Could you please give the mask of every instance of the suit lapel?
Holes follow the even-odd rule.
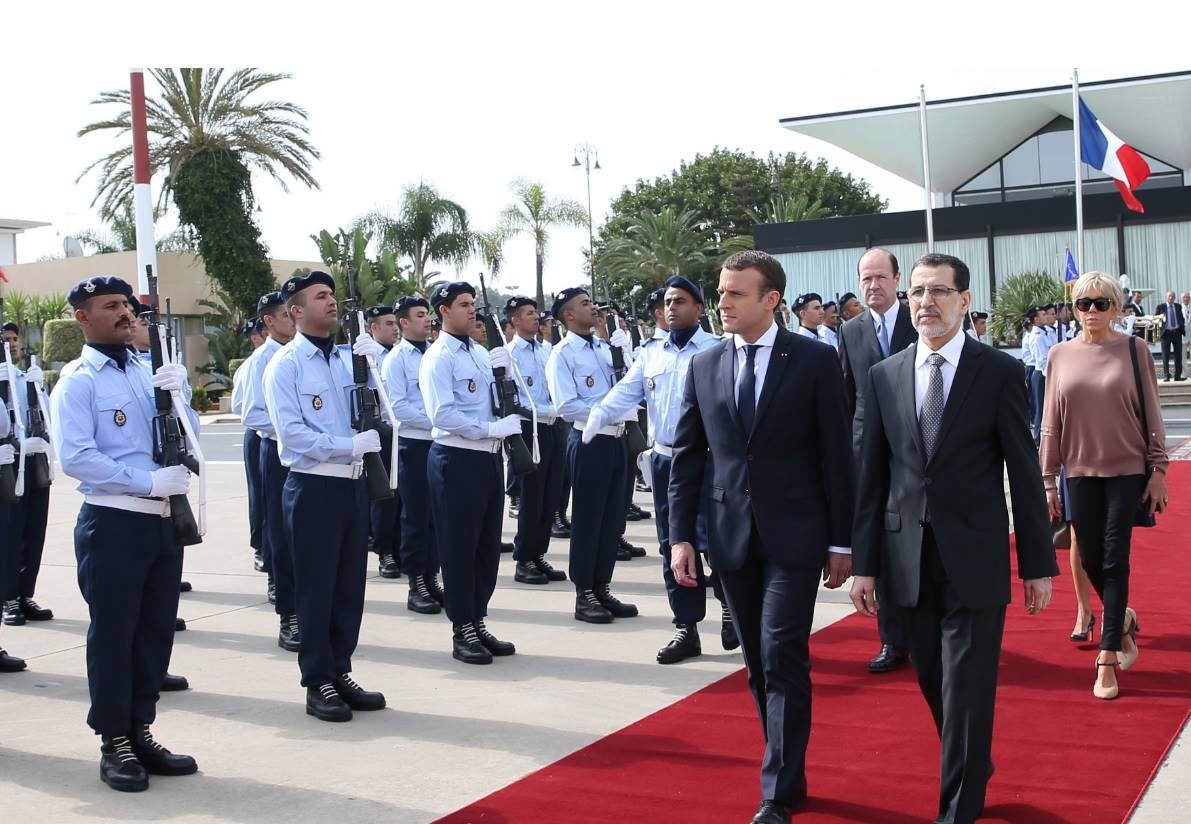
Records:
[[[908,355],[903,357],[902,363],[898,367],[898,395],[899,407],[907,425],[913,433],[913,441],[921,461],[925,464],[925,449],[922,441],[918,415],[915,400],[915,390],[916,382],[914,353],[912,349]]]
[[[980,357],[983,353],[982,347],[965,335],[964,345],[961,351],[960,359],[944,409],[934,454],[938,454],[950,430],[960,415],[965,397],[974,384],[981,367]]]
[[[720,358],[720,378],[723,391],[726,399],[729,415],[734,425],[739,429],[741,425],[736,397],[735,384],[735,336],[728,334],[724,341]]]
[[[776,391],[776,387],[780,382],[790,358],[791,340],[792,334],[779,329],[769,360],[764,381],[757,405],[756,414],[752,431],[756,432],[768,405]]]
[[[893,337],[890,342],[890,354],[901,351],[917,341],[917,334],[913,327],[910,310],[907,306],[902,305],[899,309]]]
[[[871,363],[876,363],[882,360],[883,356],[878,338],[876,334],[876,328],[873,322],[871,311],[866,308],[861,318],[860,323],[862,328],[861,335],[872,356]]]

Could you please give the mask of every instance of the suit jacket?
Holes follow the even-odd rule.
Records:
[[[1009,518],[1005,503],[1003,479],[1007,468],[1012,502],[1019,574],[1025,580],[1059,575],[1037,453],[1030,435],[1023,367],[1016,359],[965,336],[964,346],[943,414],[935,455],[925,462],[915,399],[914,346],[874,366],[869,375],[853,540],[854,575],[884,576],[891,599],[902,607],[914,607],[919,599],[922,538],[927,516],[948,578],[965,607],[979,610],[1010,602]]]
[[[867,309],[859,315],[843,324],[839,334],[839,351],[852,419],[851,429],[853,454],[858,455],[860,449],[864,414],[864,388],[868,372],[873,365],[883,359],[871,312]],[[909,308],[903,305],[899,309],[890,347],[890,355],[904,349],[916,340],[916,333],[913,327]]]
[[[669,489],[671,542],[693,541],[704,472],[712,472],[708,525],[712,566],[729,571],[741,569],[747,557],[754,524],[769,559],[783,568],[820,569],[825,564],[828,545],[850,547],[853,498],[850,462],[844,458],[848,441],[848,409],[835,349],[779,328],[760,394],[751,438],[743,432],[736,399],[735,342],[730,334],[721,344],[695,356],[691,362],[676,437]],[[709,452],[714,455],[714,466],[709,466]]]
[[[1184,315],[1182,304],[1177,302],[1172,305],[1175,307],[1175,314],[1177,322],[1177,330],[1181,335],[1185,335],[1185,327],[1186,319]],[[1155,314],[1163,316],[1163,331],[1165,331],[1165,321],[1167,313],[1167,305],[1164,301],[1156,307]]]

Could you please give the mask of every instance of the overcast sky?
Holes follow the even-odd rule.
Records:
[[[266,177],[255,182],[263,238],[273,258],[316,258],[310,234],[343,226],[373,207],[396,207],[403,187],[423,179],[466,207],[474,226],[488,229],[511,198],[509,183],[518,176],[542,182],[550,194],[586,201],[584,173],[571,167],[575,144],[586,140],[598,148],[602,171],[592,174],[593,210],[598,227],[612,198],[640,178],[651,179],[718,145],[757,153],[805,151],[867,180],[897,210],[921,208],[921,190],[825,144],[780,129],[780,117],[916,101],[920,82],[931,99],[1068,83],[1073,65],[1086,81],[1185,69],[1189,13],[1182,2],[1084,3],[826,3],[668,2],[436,3],[409,10],[348,3],[310,5],[209,1],[202,4],[134,4],[116,0],[67,11],[17,3],[5,11],[0,102],[0,217],[48,221],[54,225],[20,236],[17,255],[23,263],[61,250],[63,236],[99,225],[91,207],[95,176],[74,182],[82,168],[113,145],[105,136],[74,137],[80,126],[112,113],[89,103],[100,91],[128,87],[128,65],[253,65],[294,75],[270,92],[307,108],[313,141],[323,154],[313,169],[321,190],[283,189]],[[586,229],[555,232],[546,271],[547,292],[581,281]],[[533,290],[533,251],[528,239],[508,244],[502,288]],[[477,260],[462,271],[473,278],[481,267]]]

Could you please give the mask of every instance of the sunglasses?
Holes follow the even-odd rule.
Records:
[[[1102,297],[1096,298],[1082,298],[1075,301],[1075,305],[1078,310],[1082,312],[1087,312],[1094,306],[1098,312],[1105,312],[1111,307],[1112,303],[1110,299]]]

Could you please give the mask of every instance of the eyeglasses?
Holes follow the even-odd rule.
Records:
[[[1087,312],[1094,306],[1098,312],[1105,312],[1111,307],[1112,302],[1109,298],[1101,297],[1095,298],[1081,298],[1076,300],[1075,305],[1078,310],[1082,312]]]
[[[920,286],[912,287],[906,293],[908,298],[915,301],[921,301],[925,294],[929,293],[933,300],[938,301],[947,298],[949,294],[961,292],[959,289],[942,285],[933,285],[929,287],[924,287]]]

